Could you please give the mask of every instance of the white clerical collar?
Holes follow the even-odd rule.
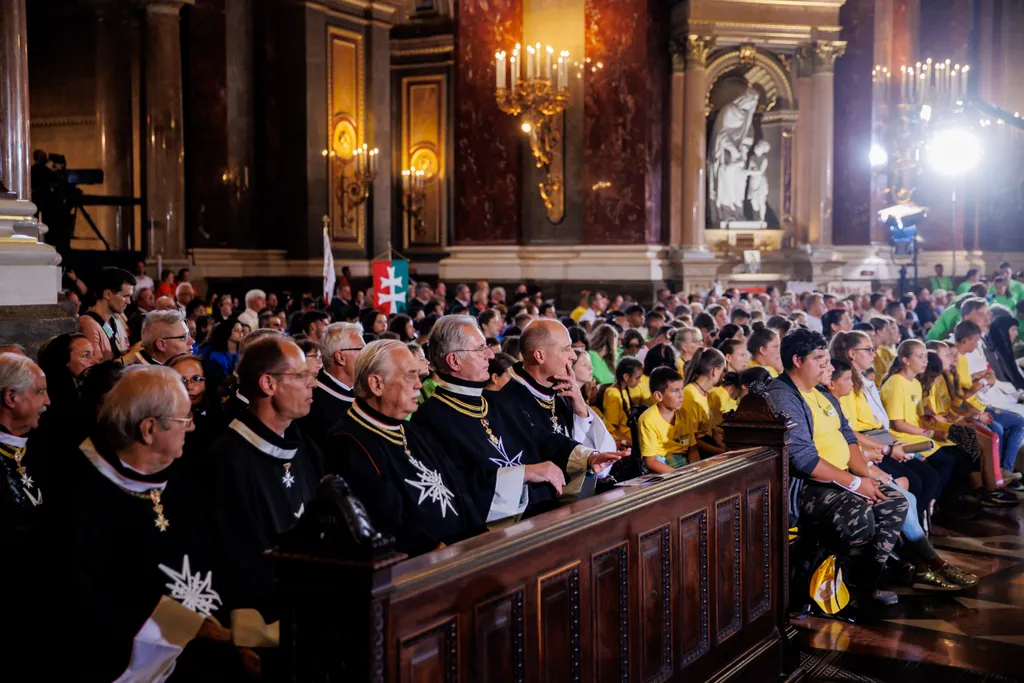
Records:
[[[438,386],[452,393],[474,397],[482,397],[483,387],[476,387],[466,386],[446,381],[439,376],[435,376],[435,381]]]
[[[0,431],[0,443],[1,443],[18,448],[22,448],[26,446],[28,439],[27,437],[19,437],[5,431]]]
[[[236,390],[235,397],[243,403],[247,405],[250,403],[249,399]]]
[[[519,375],[515,367],[513,367],[510,374],[511,378],[526,387],[533,396],[544,401],[551,401],[555,394],[547,394],[540,391],[532,384],[530,380]]]
[[[362,419],[374,426],[383,429],[391,431],[398,431],[401,429],[401,425],[396,424],[394,425],[385,423],[370,416],[367,412],[362,409],[358,403],[354,403],[350,410],[354,411],[360,419]]]
[[[87,438],[79,447],[82,452],[101,475],[119,487],[137,493],[145,493],[154,489],[163,490],[166,486],[166,482],[147,482],[130,479],[119,472],[104,458],[97,451],[91,440]]]
[[[282,460],[291,460],[297,452],[297,449],[287,449],[281,448],[269,442],[254,431],[239,419],[235,419],[229,424],[229,428],[233,430],[240,435],[244,439],[263,453]]]
[[[353,388],[345,384],[327,372],[322,373],[331,381],[334,386],[341,388],[341,393],[336,389],[326,385],[318,379],[316,385],[324,391],[338,399],[350,403],[354,401]]]

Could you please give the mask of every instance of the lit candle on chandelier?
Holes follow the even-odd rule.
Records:
[[[561,55],[560,60],[561,65],[559,79],[559,88],[568,88],[568,75],[569,51],[564,50],[559,54]]]
[[[417,190],[422,191],[424,187],[425,181],[425,172],[421,170],[416,173]]]
[[[402,183],[403,191],[407,193],[409,191],[410,175],[410,170],[402,170]]]
[[[546,49],[546,54],[545,69],[544,78],[550,82],[552,77],[552,63],[554,50],[549,44]]]
[[[965,100],[968,95],[968,80],[969,78],[968,73],[970,69],[970,65],[964,65],[964,66],[961,72],[962,76],[961,88],[963,97]]]
[[[362,148],[357,148],[352,152],[352,157],[354,161],[355,172],[357,175],[360,174],[362,169],[361,160]]]
[[[535,76],[535,69],[536,53],[533,46],[527,45],[527,73],[526,78],[528,82],[533,80]]]
[[[496,61],[496,87],[503,90],[506,86],[506,53],[503,51],[499,51],[495,53]]]

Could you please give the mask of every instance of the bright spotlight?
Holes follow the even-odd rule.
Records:
[[[525,133],[528,134],[532,131],[532,127],[530,123],[528,122],[523,122],[521,126],[521,130]]]
[[[886,166],[888,163],[888,154],[884,148],[877,143],[872,143],[869,153],[869,163],[874,168],[880,168]]]
[[[981,140],[972,132],[965,129],[953,128],[939,131],[933,138],[928,146],[928,162],[938,173],[948,176],[960,176],[969,172],[980,162],[983,150]]]

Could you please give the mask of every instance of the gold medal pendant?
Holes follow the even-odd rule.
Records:
[[[155,521],[155,525],[161,532],[165,532],[169,526],[169,522],[164,515],[164,508],[160,501],[161,501],[162,490],[154,488],[150,490],[149,495],[153,503],[153,508],[157,516]]]

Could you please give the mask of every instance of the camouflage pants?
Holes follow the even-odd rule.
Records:
[[[801,492],[800,505],[800,517],[801,535],[805,530],[837,553],[848,558],[854,584],[865,589],[872,589],[876,586],[886,562],[897,540],[908,510],[908,501],[897,489],[885,486],[879,487],[888,499],[884,502],[873,502],[851,492],[832,486],[808,481]]]

